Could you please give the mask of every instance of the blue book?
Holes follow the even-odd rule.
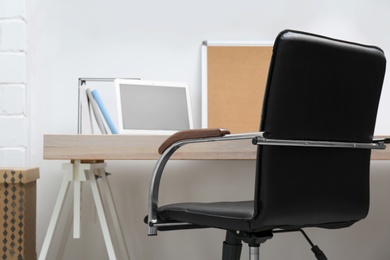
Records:
[[[91,92],[91,89],[88,88],[86,91],[87,95],[87,98],[90,108],[92,108],[93,113],[97,124],[102,134],[107,134],[107,131],[102,118],[101,115],[100,110],[98,106],[96,101]],[[93,129],[92,122],[91,120],[91,128],[93,134]],[[91,114],[90,116],[92,116]],[[91,119],[92,121],[92,118]]]
[[[110,130],[112,134],[118,134],[118,132],[112,121],[112,120],[101,98],[97,90],[92,90],[91,92],[93,97],[95,100]]]

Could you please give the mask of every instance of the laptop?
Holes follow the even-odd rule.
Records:
[[[118,130],[119,134],[144,134],[169,135],[181,130],[193,129],[193,123],[189,89],[187,83],[139,80],[117,79],[115,80],[116,98],[118,109]]]

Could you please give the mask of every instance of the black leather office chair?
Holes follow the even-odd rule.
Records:
[[[168,230],[211,227],[226,230],[227,234],[223,250],[223,260],[236,260],[240,258],[241,250],[241,241],[248,243],[250,248],[250,259],[259,259],[259,245],[278,232],[300,231],[304,233],[302,228],[311,227],[327,228],[331,229],[348,227],[367,216],[369,208],[369,173],[371,149],[385,149],[384,140],[373,140],[373,136],[378,105],[385,71],[386,61],[383,53],[379,48],[337,40],[307,33],[287,30],[280,33],[275,42],[269,72],[261,120],[260,132],[245,134],[230,134],[227,130],[211,129],[191,130],[177,133],[168,139],[160,148],[162,155],[157,163],[151,184],[148,215],[149,235],[156,235],[158,230]],[[158,206],[159,183],[166,163],[171,155],[180,147],[191,143],[248,139],[248,145],[258,144],[255,195],[252,201],[203,203],[182,203],[163,206]],[[318,259],[327,259],[314,244],[312,249]]]

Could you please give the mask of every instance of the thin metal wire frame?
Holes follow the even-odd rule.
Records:
[[[81,134],[82,132],[82,115],[81,111],[82,109],[82,102],[80,90],[81,86],[86,84],[87,81],[100,82],[108,82],[113,81],[116,79],[114,78],[79,78],[78,81],[78,124],[77,128],[78,134]]]
[[[78,134],[82,134],[82,112],[81,114],[82,109],[82,105],[81,92],[80,90],[82,85],[86,85],[88,81],[93,82],[111,82],[115,81],[116,78],[79,78],[78,81],[78,123],[77,130]],[[135,79],[139,80],[139,78],[125,78],[128,79]]]

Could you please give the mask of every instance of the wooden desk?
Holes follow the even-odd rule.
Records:
[[[157,160],[159,156],[157,149],[168,136],[123,135],[44,135],[44,159],[53,160],[130,160]],[[181,160],[254,160],[256,157],[256,146],[251,144],[249,140],[238,140],[236,141],[230,141],[195,144],[190,144],[179,149],[172,157],[172,159]],[[390,148],[383,150],[372,150],[371,160],[390,160]]]

